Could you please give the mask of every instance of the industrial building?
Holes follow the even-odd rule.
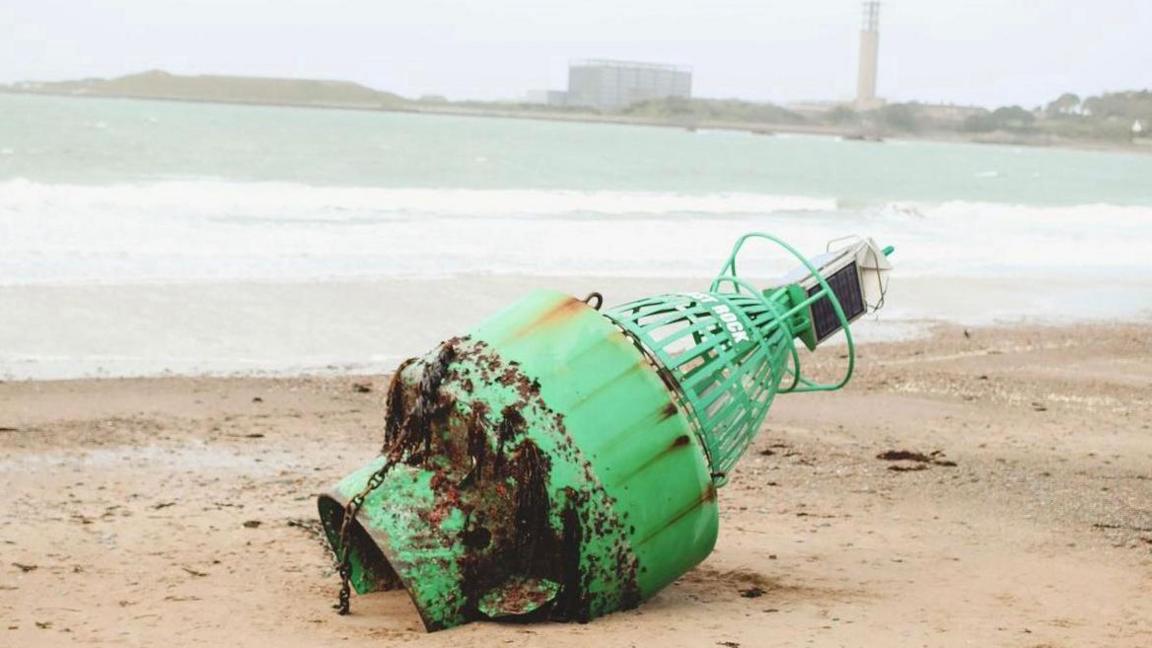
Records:
[[[623,109],[632,104],[648,100],[675,97],[689,98],[691,94],[692,73],[690,68],[669,65],[607,60],[584,60],[572,62],[569,67],[568,90],[564,99],[567,105],[591,107],[607,111]]]

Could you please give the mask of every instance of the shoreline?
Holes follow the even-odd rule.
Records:
[[[0,384],[32,386],[74,385],[124,382],[207,381],[236,382],[327,381],[389,376],[393,368],[411,357],[420,355],[429,349],[421,349],[382,360],[278,368],[164,369],[137,373],[109,373],[100,371],[78,375],[45,377],[28,375],[0,374]],[[1070,330],[1111,330],[1119,328],[1146,329],[1152,337],[1152,314],[1147,318],[1088,319],[1068,321],[1039,321],[1032,319],[976,325],[966,325],[938,319],[887,321],[862,332],[852,328],[857,347],[921,344],[954,334],[1023,333],[1042,338],[1047,334],[1061,335]],[[844,337],[838,335],[823,343],[813,355],[818,359],[822,354],[840,356],[845,345]]]
[[[359,646],[547,645],[786,646],[802,645],[1077,646],[1136,648],[1152,641],[1152,475],[1147,467],[1152,454],[1152,324],[943,329],[921,340],[863,344],[854,380],[842,392],[778,397],[754,444],[719,493],[721,528],[717,548],[707,560],[638,608],[580,624],[487,622],[426,635],[405,592],[356,595],[348,618],[332,612],[338,582],[316,524],[315,496],[379,451],[388,374],[318,378],[160,378],[0,383],[0,485],[10,501],[0,527],[6,560],[0,567],[0,643],[24,646],[152,645],[311,646],[338,643]],[[843,361],[834,348],[813,355],[810,367],[817,377],[832,375]],[[930,454],[939,461],[881,459],[894,450]]]
[[[14,380],[112,375],[233,375],[247,372],[275,376],[385,370],[488,318],[491,314],[536,289],[558,290],[577,297],[600,291],[610,305],[708,284],[709,278],[642,277],[507,276],[367,281],[260,282],[133,285],[0,286],[0,301],[8,305],[11,315],[0,321],[0,379]],[[891,283],[886,309],[853,325],[853,335],[861,342],[912,341],[936,329],[956,326],[1055,329],[1068,325],[1147,325],[1152,323],[1152,280],[1101,282],[1095,279],[1046,279],[1047,291],[1020,292],[1017,279],[905,277]],[[1076,310],[1059,309],[1055,294]],[[98,341],[90,332],[101,331]]]
[[[519,111],[431,105],[398,106],[328,103],[282,103],[258,101],[226,101],[181,97],[166,97],[146,95],[51,92],[0,88],[0,93],[22,96],[45,96],[78,99],[108,99],[277,108],[291,108],[408,114],[430,116],[445,116],[648,127],[690,130],[714,130],[738,132],[769,137],[779,134],[835,137],[851,141],[857,140],[867,143],[880,144],[887,140],[896,141],[956,143],[992,146],[1021,147],[1152,155],[1152,144],[1147,145],[1100,140],[1061,139],[1057,141],[1046,135],[1042,138],[1007,136],[966,136],[957,132],[945,131],[896,133],[877,136],[862,136],[860,129],[818,124],[811,125],[763,122],[687,121],[624,116],[582,114],[548,111]]]

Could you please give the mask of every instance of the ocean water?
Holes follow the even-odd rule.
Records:
[[[906,323],[946,320],[974,323],[1148,318],[1152,312],[1152,155],[893,140],[879,144],[820,137],[368,112],[0,95],[0,311],[0,375],[14,378],[250,371],[377,370],[464,328],[531,285],[574,291],[609,285],[622,299],[658,289],[696,289],[719,268],[734,238],[747,231],[769,231],[812,253],[844,235],[863,234],[896,247],[891,299],[880,320],[899,332]],[[754,277],[776,275],[793,264],[767,248],[750,250],[745,266]]]

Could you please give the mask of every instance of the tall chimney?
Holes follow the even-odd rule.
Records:
[[[880,2],[871,0],[863,3],[863,17],[861,30],[857,95],[855,103],[857,110],[866,110],[874,108],[879,104],[876,95],[877,71],[879,36],[878,26],[879,18]]]

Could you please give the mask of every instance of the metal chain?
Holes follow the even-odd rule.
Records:
[[[340,615],[348,615],[350,611],[351,577],[349,533],[353,522],[369,494],[381,486],[389,471],[405,457],[406,438],[404,434],[398,433],[399,429],[409,424],[411,416],[428,416],[423,410],[421,401],[418,413],[407,413],[402,420],[395,436],[390,437],[386,429],[385,444],[380,453],[386,456],[384,464],[369,478],[364,488],[349,500],[344,509],[344,515],[339,532],[340,552],[337,568],[341,579],[341,585],[338,602],[335,607]],[[445,343],[437,358],[437,366],[442,370],[455,354],[454,339]],[[439,381],[443,376],[429,380],[427,373],[421,380],[420,388],[422,392],[436,392],[439,388]],[[414,359],[403,362],[394,375],[389,390],[390,396],[396,388],[400,388],[401,373]],[[401,413],[390,411],[397,405],[388,399],[389,417],[398,417]]]
[[[338,564],[338,571],[341,578],[341,584],[338,603],[335,607],[340,615],[348,615],[350,611],[351,576],[350,563],[350,545],[348,537],[352,522],[358,514],[368,494],[381,486],[389,471],[399,460],[399,453],[393,451],[380,469],[370,477],[363,490],[349,500],[344,509],[344,514],[339,533],[339,537],[341,549]]]

